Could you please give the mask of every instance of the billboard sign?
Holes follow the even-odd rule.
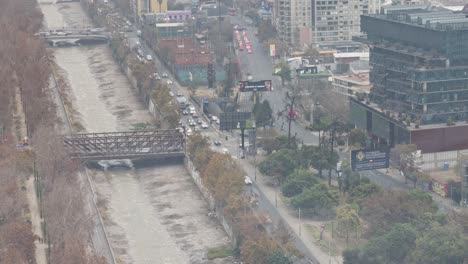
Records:
[[[381,150],[368,150],[362,149],[360,150],[353,150],[351,153],[351,166],[353,171],[375,170],[376,169],[389,168],[389,149]]]
[[[275,44],[270,44],[270,55],[271,57],[275,57],[276,55],[276,53]]]
[[[264,80],[260,81],[239,81],[238,83],[239,91],[242,92],[247,92],[266,91],[272,91],[272,84],[271,80]]]
[[[251,128],[251,123],[253,123],[248,121],[251,119],[251,112],[227,112],[225,113],[220,113],[219,117],[220,119],[220,130],[227,130],[240,129]]]

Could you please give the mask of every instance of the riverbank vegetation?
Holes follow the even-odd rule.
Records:
[[[43,16],[34,0],[1,0],[0,5],[0,57],[2,62],[0,66],[0,222],[0,263],[36,263],[35,252],[36,245],[47,246],[46,250],[49,263],[104,263],[102,259],[95,254],[88,243],[92,222],[83,209],[83,199],[76,174],[76,165],[64,152],[55,132],[57,118],[54,105],[51,99],[49,85],[51,70],[49,62],[51,57],[44,44],[35,34],[41,29]],[[33,177],[39,202],[39,213],[43,223],[41,235],[33,235],[31,215],[37,213],[30,210],[26,198],[32,190],[28,189],[26,183],[29,177]],[[30,139],[23,141],[26,136]]]
[[[298,254],[293,245],[289,234],[284,226],[275,226],[273,232],[266,229],[271,225],[269,218],[256,210],[254,200],[243,190],[245,186],[244,179],[245,174],[239,163],[229,155],[216,152],[210,149],[208,138],[204,137],[197,133],[191,137],[187,146],[187,152],[194,166],[202,179],[204,186],[208,188],[215,200],[217,210],[222,210],[225,219],[233,229],[233,235],[236,242],[234,252],[247,263],[256,263],[260,264],[275,263],[291,263],[289,258],[293,258]],[[281,260],[282,262],[273,262]]]

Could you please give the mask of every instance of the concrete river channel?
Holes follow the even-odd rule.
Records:
[[[210,263],[233,263],[230,259],[207,261],[206,254],[208,249],[230,243],[218,221],[208,216],[208,206],[183,165],[179,163],[167,164],[147,164],[143,166],[133,166],[131,161],[100,161],[101,169],[87,169],[96,192],[98,207],[102,217],[109,241],[117,263],[159,264]],[[68,99],[71,103],[73,110],[73,122],[79,122],[86,132],[98,132],[129,131],[137,124],[153,122],[151,117],[112,57],[110,48],[106,45],[92,45],[57,48],[51,48],[59,75],[65,80]],[[82,8],[79,2],[52,4],[39,1],[44,17],[44,28],[92,27],[91,22]]]

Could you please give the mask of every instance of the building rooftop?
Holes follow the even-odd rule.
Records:
[[[336,58],[369,58],[369,52],[346,52],[344,53],[336,53],[332,55]]]
[[[338,74],[333,75],[333,84],[339,93],[346,91],[346,95],[350,96],[351,95],[355,95],[356,93],[360,93],[369,94],[372,86],[369,82],[369,72],[364,72],[360,73]]]
[[[333,75],[333,78],[345,80],[352,82],[357,85],[370,85],[369,78],[369,72],[362,72],[364,73],[359,73],[339,74]]]
[[[367,16],[388,20],[419,27],[428,28],[434,30],[446,31],[457,30],[468,30],[468,19],[465,13],[460,12],[456,12],[443,8],[420,5],[410,6],[390,6],[382,8],[382,13],[380,14],[364,15]]]

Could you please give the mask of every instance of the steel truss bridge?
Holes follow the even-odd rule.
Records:
[[[92,133],[80,134],[76,134],[64,137],[64,144],[66,149],[71,153],[72,157],[87,160],[131,159],[150,158],[160,158],[183,157],[185,154],[185,140],[184,135],[177,130],[172,129],[166,130],[137,131],[125,132]]]

